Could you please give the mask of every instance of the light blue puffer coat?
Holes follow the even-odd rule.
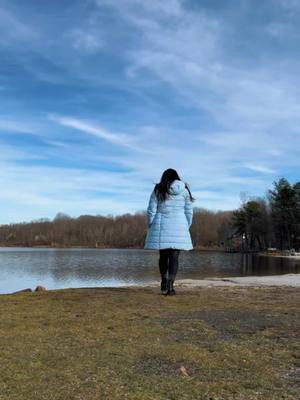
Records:
[[[155,194],[154,189],[150,197],[149,204],[147,211],[147,217],[148,229],[144,249],[160,249],[171,248],[185,250],[189,250],[193,249],[189,228],[192,224],[193,210],[188,191],[185,187],[185,183],[179,180],[174,180],[170,186],[170,196],[164,201],[158,200]]]

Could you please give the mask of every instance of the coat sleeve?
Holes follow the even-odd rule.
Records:
[[[148,228],[150,227],[152,223],[156,213],[157,209],[157,198],[155,193],[153,189],[153,193],[152,191],[149,201],[149,204],[147,210],[147,220]]]
[[[189,194],[187,194],[185,198],[185,204],[184,211],[189,227],[191,226],[193,217],[193,210],[192,203],[190,199]]]

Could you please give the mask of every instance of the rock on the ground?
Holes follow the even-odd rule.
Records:
[[[46,291],[46,288],[42,286],[37,286],[35,290],[35,292],[42,291]]]

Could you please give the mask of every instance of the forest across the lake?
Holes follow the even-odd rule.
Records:
[[[231,251],[264,250],[268,248],[288,249],[300,247],[300,182],[292,184],[283,178],[273,184],[273,188],[267,191],[265,197],[257,197],[245,196],[239,209],[230,211],[215,211],[199,208],[194,209],[193,223],[191,227],[191,233],[193,244],[196,249],[219,249]],[[130,248],[138,248],[143,247],[147,230],[146,211],[133,214],[126,214],[117,216],[85,215],[75,218],[59,212],[53,220],[43,218],[27,223],[23,223],[0,225],[0,246],[42,246],[65,247],[79,246],[103,248],[107,247]]]

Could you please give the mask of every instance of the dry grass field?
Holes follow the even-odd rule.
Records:
[[[56,290],[43,292],[0,295],[0,400],[7,400],[156,400],[204,400],[300,399],[300,290],[296,288],[282,287],[257,288],[215,287],[214,288],[178,289],[178,295],[171,297],[162,296],[156,288],[91,288]]]

